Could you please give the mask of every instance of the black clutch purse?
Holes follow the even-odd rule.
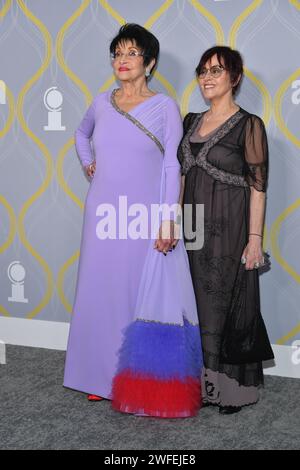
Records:
[[[232,295],[231,309],[226,319],[223,332],[221,339],[220,358],[220,363],[231,364],[247,364],[273,359],[274,356],[263,319],[260,310],[260,305],[258,279],[258,274],[257,270],[246,270],[244,265],[240,264],[234,291]]]

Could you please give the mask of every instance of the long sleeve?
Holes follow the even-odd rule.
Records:
[[[75,132],[75,144],[77,152],[83,166],[85,166],[93,162],[94,158],[90,142],[93,132],[95,124],[95,99],[87,110],[79,126]]]
[[[179,202],[181,178],[180,177],[180,165],[177,158],[177,149],[183,134],[181,117],[178,106],[174,100],[170,98],[168,101],[165,111],[164,132],[164,147],[165,151],[164,155],[165,177],[165,193],[163,202],[170,206]],[[170,218],[165,214],[163,214],[163,219]],[[174,219],[174,214],[171,214],[171,219]]]
[[[246,124],[245,147],[246,178],[249,185],[253,187],[258,191],[266,192],[266,190],[268,171],[268,145],[265,127],[263,121],[257,116],[251,114]]]

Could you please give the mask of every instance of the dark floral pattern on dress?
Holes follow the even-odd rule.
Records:
[[[219,399],[220,393],[221,392],[217,392],[216,388],[213,382],[208,381],[210,380],[205,379],[205,387],[206,395],[210,402],[211,401],[216,401]],[[205,377],[207,377],[207,374],[205,374]]]
[[[226,314],[227,310],[227,306],[230,300],[232,286],[229,274],[233,267],[238,263],[234,256],[214,256],[212,248],[214,242],[213,242],[212,238],[217,237],[221,237],[224,232],[228,229],[228,220],[224,217],[218,217],[213,220],[205,219],[204,224],[204,228],[205,240],[204,247],[195,254],[197,264],[200,266],[196,276],[194,276],[194,280],[201,283],[201,285],[206,294],[212,297],[212,302],[214,306],[214,310],[220,314]]]
[[[227,275],[233,268],[236,264],[236,259],[232,256],[211,257],[208,250],[203,249],[198,256],[199,269],[197,277],[197,281],[201,283],[202,288],[207,295],[211,297],[211,302],[214,308],[215,313],[226,315],[231,297],[232,293],[232,286],[231,277]]]
[[[218,217],[217,219],[211,220],[205,219],[204,224],[205,236],[206,234],[210,237],[220,237],[224,231],[228,226],[228,220],[224,217]]]
[[[178,150],[178,158],[182,166],[182,173],[186,175],[185,183],[184,204],[189,204],[193,207],[192,216],[192,226],[195,233],[196,218],[194,212],[197,204],[204,204],[204,244],[201,250],[187,249],[197,303],[201,330],[205,369],[217,373],[224,374],[241,385],[256,386],[263,383],[262,363],[242,364],[225,364],[220,362],[220,353],[225,322],[232,306],[234,289],[239,289],[242,293],[245,286],[240,286],[237,274],[241,266],[240,261],[247,239],[249,217],[250,185],[262,189],[266,166],[258,162],[268,159],[264,152],[268,149],[262,141],[264,137],[262,126],[257,117],[242,110],[230,119],[205,141],[191,144],[190,137],[204,114],[189,113],[184,122],[185,135]],[[203,389],[205,394],[205,379],[207,382],[207,390],[211,397],[219,391],[211,376],[203,376]],[[257,276],[259,273],[252,271],[248,276]],[[258,154],[254,153],[258,148],[262,151]],[[222,397],[220,391],[220,402]]]

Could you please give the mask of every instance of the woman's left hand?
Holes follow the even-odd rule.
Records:
[[[86,166],[85,165],[85,170],[88,177],[91,179],[93,178],[96,170],[96,163],[95,161],[90,164]]]
[[[174,221],[170,220],[164,220],[161,225],[159,231],[159,233],[154,245],[154,248],[163,253],[166,255],[169,251],[172,251],[175,240],[174,235]]]
[[[181,236],[181,227],[180,223],[174,222],[174,241],[172,247],[174,249],[175,249],[178,243]]]
[[[256,269],[264,264],[264,260],[261,237],[260,239],[259,237],[254,238],[250,239],[249,239],[248,243],[245,249],[244,250],[241,261],[244,265],[245,263],[245,268],[248,270]]]

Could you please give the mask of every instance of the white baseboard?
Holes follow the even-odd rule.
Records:
[[[299,349],[297,352],[295,347],[291,346],[277,345],[272,345],[274,353],[275,361],[269,361],[263,363],[264,367],[264,375],[273,375],[285,377],[296,378],[300,378],[300,358]]]
[[[61,322],[55,322],[14,318],[0,317],[0,340],[7,344],[34,347],[61,350],[66,350],[69,331],[69,323]]]
[[[6,364],[6,346],[4,342],[0,340],[0,364]]]
[[[0,317],[0,340],[7,344],[60,350],[66,350],[69,331],[69,323],[13,318]],[[289,346],[273,345],[275,359],[275,363],[271,361],[264,363],[264,373],[267,375],[273,375],[285,377],[300,378],[300,353],[296,351],[295,347]]]

